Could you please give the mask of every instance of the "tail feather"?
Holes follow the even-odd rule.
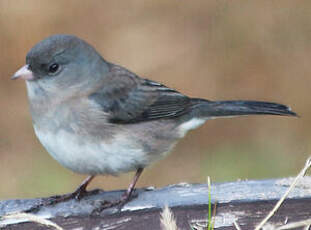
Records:
[[[197,108],[193,111],[196,111],[196,116],[201,117],[223,117],[228,116],[251,115],[269,115],[292,116],[297,116],[297,114],[291,110],[291,108],[287,106],[281,104],[269,102],[259,101],[246,101],[242,100],[230,101],[209,101],[201,99],[193,99],[196,103]]]

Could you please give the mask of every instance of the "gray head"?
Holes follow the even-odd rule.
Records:
[[[15,74],[11,79],[22,78],[27,80],[27,85],[35,85],[45,91],[50,92],[61,90],[65,90],[69,88],[77,88],[86,87],[92,83],[96,84],[96,80],[102,77],[104,72],[108,70],[108,65],[92,46],[77,37],[70,35],[53,35],[43,40],[34,46],[28,53],[26,57],[26,65]]]

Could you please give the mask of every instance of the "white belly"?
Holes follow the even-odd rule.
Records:
[[[147,154],[145,154],[139,144],[124,135],[118,135],[107,142],[94,143],[81,136],[80,137],[72,134],[67,131],[61,130],[56,133],[44,132],[34,127],[36,135],[42,144],[50,154],[56,160],[65,167],[79,173],[95,175],[96,174],[116,174],[124,172],[134,171],[139,167],[144,167],[150,164],[153,159],[149,159]]]

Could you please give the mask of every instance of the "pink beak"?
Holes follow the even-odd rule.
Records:
[[[13,80],[20,79],[29,80],[33,80],[34,78],[33,74],[31,70],[29,70],[29,66],[27,65],[24,66],[17,71],[11,78]]]

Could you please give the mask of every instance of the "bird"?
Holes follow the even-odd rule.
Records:
[[[216,118],[250,115],[265,115],[298,116],[288,106],[272,102],[245,100],[235,100],[215,101],[199,98],[192,98],[162,84],[139,76],[124,67],[111,63],[105,59],[90,44],[74,35],[56,34],[48,37],[33,46],[26,56],[26,64],[13,75],[11,79],[25,79],[34,131],[38,139],[49,154],[64,167],[77,173],[89,175],[83,182],[70,196],[80,200],[87,192],[87,187],[96,175],[118,175],[136,170],[135,176],[125,192],[116,203],[125,202],[130,199],[138,179],[147,166],[165,157],[171,151],[178,141],[184,137],[187,132],[202,125],[208,120]]]

